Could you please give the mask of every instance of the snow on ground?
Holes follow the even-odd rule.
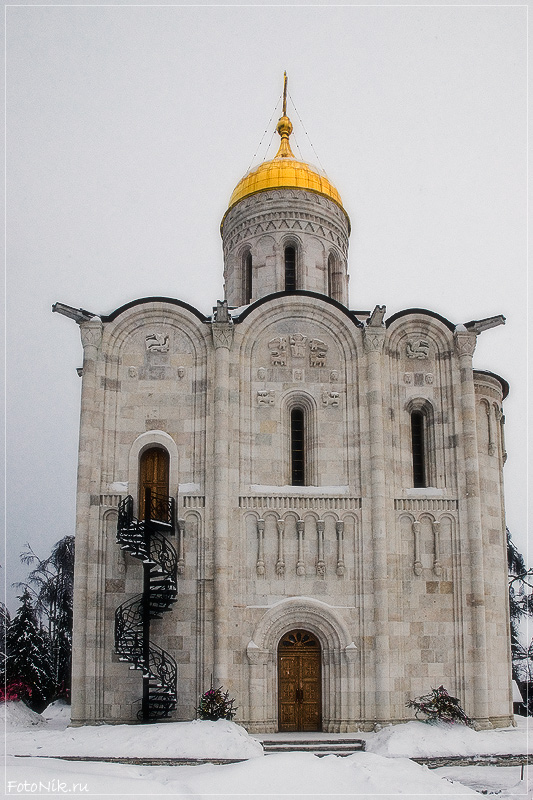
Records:
[[[145,726],[137,725],[103,725],[56,729],[52,726],[37,732],[33,730],[11,730],[7,736],[6,749],[7,754],[63,756],[101,756],[124,757],[248,759],[264,755],[261,744],[247,734],[244,728],[232,722],[221,720],[214,722],[197,720],[189,722],[157,723]]]
[[[527,782],[526,767],[524,771],[524,780],[521,780],[521,767],[475,766],[477,767],[445,767],[434,769],[433,773],[473,789],[481,794],[490,787],[490,794],[497,794],[499,798],[527,797]]]
[[[524,753],[533,751],[533,738],[528,744],[525,726],[513,728],[478,731],[460,724],[434,723],[429,724],[417,721],[411,721],[400,725],[388,726],[367,738],[366,751],[390,757],[417,757],[450,756],[454,755],[469,756],[488,754],[519,754]]]
[[[4,714],[7,738],[6,795],[55,794],[71,793],[103,798],[166,795],[198,800],[215,796],[225,800],[261,796],[263,800],[293,798],[371,798],[379,795],[382,800],[444,797],[455,798],[480,796],[476,792],[498,795],[499,800],[533,799],[533,792],[527,793],[527,779],[521,780],[521,767],[448,767],[431,770],[404,757],[526,752],[527,720],[517,718],[518,728],[477,732],[462,726],[432,725],[414,722],[388,727],[374,734],[360,734],[367,741],[367,751],[349,757],[327,756],[322,759],[307,753],[289,753],[262,756],[261,744],[240,726],[226,721],[160,723],[148,726],[128,725],[68,728],[68,707],[56,702],[41,715],[35,715],[19,703],[8,703],[0,708]],[[229,765],[173,766],[152,767],[34,757],[68,755],[83,756],[245,758],[249,760]],[[14,754],[33,756],[29,758],[17,758]]]
[[[47,723],[43,716],[34,712],[30,709],[22,702],[9,701],[5,703],[0,703],[0,727],[7,731],[21,730],[46,727]]]
[[[102,798],[111,798],[118,794],[135,796],[167,794],[199,800],[215,795],[223,800],[239,797],[251,798],[258,794],[265,800],[275,797],[279,800],[292,797],[311,798],[370,797],[378,794],[382,800],[393,800],[400,790],[403,800],[416,796],[420,798],[478,796],[472,789],[452,783],[407,759],[390,759],[370,753],[361,753],[345,758],[330,756],[319,758],[307,753],[273,755],[236,764],[218,766],[212,765],[193,767],[147,767],[50,761],[35,759],[8,759],[6,771],[6,794],[19,793],[18,787],[26,785],[31,794],[31,784],[39,785],[61,780],[68,793],[98,794]]]
[[[59,699],[51,703],[41,715],[48,724],[47,729],[53,728],[61,730],[67,727],[70,723],[70,717],[71,707],[63,700]]]

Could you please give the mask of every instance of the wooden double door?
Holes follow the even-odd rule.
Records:
[[[303,630],[293,630],[282,637],[278,649],[278,687],[279,709],[278,725],[280,731],[320,731],[322,720],[321,673],[321,651],[319,642],[313,634]]]
[[[167,451],[162,448],[156,447],[152,447],[142,453],[140,461],[139,490],[139,519],[144,519],[145,513],[145,492],[146,488],[150,488],[153,495],[167,497],[169,493],[169,455]]]

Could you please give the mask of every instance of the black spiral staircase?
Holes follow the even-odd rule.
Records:
[[[145,723],[168,717],[175,708],[177,699],[177,664],[170,654],[150,641],[150,622],[169,610],[177,598],[177,552],[166,536],[176,532],[175,503],[174,498],[158,495],[148,487],[145,491],[144,519],[138,520],[133,515],[133,498],[129,495],[120,503],[118,511],[117,540],[120,546],[143,563],[143,592],[126,601],[117,608],[115,614],[115,650],[120,660],[131,663],[130,669],[143,670],[143,693],[138,718]]]

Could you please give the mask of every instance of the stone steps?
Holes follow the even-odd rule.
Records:
[[[333,755],[347,756],[365,749],[365,741],[361,739],[264,739],[262,742],[265,754],[292,752],[305,752],[312,753],[318,756]]]

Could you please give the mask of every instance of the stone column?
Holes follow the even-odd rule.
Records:
[[[385,308],[377,306],[364,331],[364,343],[367,365],[367,401],[369,425],[370,465],[370,507],[373,559],[374,640],[375,674],[375,710],[376,722],[390,720],[390,682],[389,659],[388,610],[388,591],[389,585],[387,557],[386,504],[382,370],[383,349],[386,331],[382,323]]]
[[[465,501],[467,528],[468,554],[471,575],[470,586],[471,592],[467,598],[467,605],[471,607],[472,633],[472,662],[469,676],[473,686],[473,715],[480,727],[491,727],[488,718],[488,704],[487,650],[485,609],[485,593],[482,526],[475,397],[473,377],[472,358],[476,344],[476,334],[466,330],[456,329],[455,334],[456,351],[459,359],[461,382],[461,415],[463,448],[465,463]]]
[[[229,539],[229,452],[230,428],[229,405],[229,355],[233,340],[233,324],[228,315],[226,303],[219,303],[212,327],[212,333],[215,352],[214,423],[214,443],[213,448],[214,470],[214,496],[213,500],[214,522],[214,684],[228,686],[230,673],[229,654],[230,582]]]
[[[72,684],[72,724],[80,724],[86,721],[93,721],[97,712],[96,701],[97,690],[95,685],[96,605],[94,573],[89,570],[89,562],[95,559],[96,539],[99,522],[99,490],[101,425],[98,407],[98,388],[97,361],[102,338],[103,327],[100,318],[96,316],[80,324],[80,331],[83,348],[83,359],[76,515],[76,541],[73,641]]]

